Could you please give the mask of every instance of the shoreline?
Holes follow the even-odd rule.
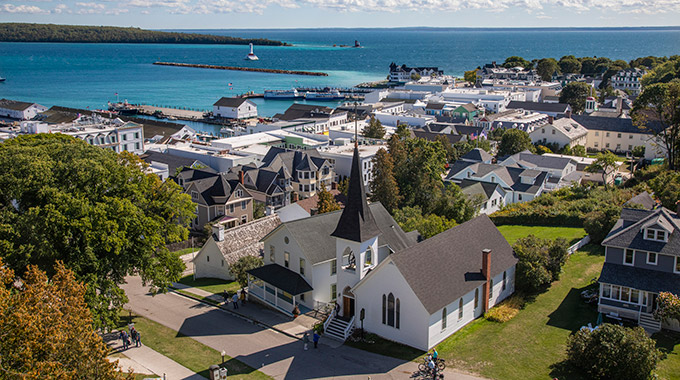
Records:
[[[263,68],[254,68],[230,66],[224,66],[201,64],[180,63],[174,62],[164,62],[158,61],[153,63],[153,65],[167,66],[212,69],[220,70],[241,71],[259,72],[268,73],[292,75],[317,76],[328,76],[328,74],[323,72],[300,71],[296,70],[267,69]]]

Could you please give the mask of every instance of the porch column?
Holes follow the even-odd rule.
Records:
[[[274,287],[275,291],[275,306],[279,307],[278,306],[278,288]]]
[[[251,284],[250,275],[251,274],[247,273],[247,277],[248,291],[246,294],[247,294],[247,300],[250,301],[250,293],[252,289],[250,287]]]

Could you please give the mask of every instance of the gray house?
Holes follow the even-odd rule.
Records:
[[[605,262],[599,279],[600,285],[598,311],[611,317],[632,320],[651,332],[659,331],[662,327],[680,331],[680,325],[677,320],[667,324],[654,319],[652,314],[657,306],[656,301],[659,292],[669,292],[680,295],[680,219],[676,213],[662,207],[654,210],[623,209],[620,218],[602,243],[605,248]]]

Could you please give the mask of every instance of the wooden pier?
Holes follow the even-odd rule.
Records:
[[[153,65],[184,67],[210,69],[224,70],[257,72],[279,74],[314,76],[328,76],[328,74],[323,72],[300,71],[294,70],[267,69],[263,68],[237,67],[200,64],[195,64],[171,62],[154,62]]]

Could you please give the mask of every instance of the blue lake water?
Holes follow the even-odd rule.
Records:
[[[221,96],[231,96],[248,91],[261,92],[265,89],[284,89],[296,86],[351,86],[366,81],[385,79],[391,61],[400,64],[438,66],[449,74],[459,75],[484,63],[503,60],[509,55],[519,55],[526,58],[559,57],[569,54],[577,56],[600,56],[628,60],[641,56],[654,55],[659,56],[680,54],[680,28],[665,29],[486,29],[475,30],[463,29],[335,29],[261,30],[207,30],[201,32],[242,37],[263,37],[294,43],[294,47],[275,47],[255,46],[255,52],[261,60],[253,62],[242,60],[248,51],[247,46],[21,43],[0,43],[0,75],[8,79],[0,85],[0,97],[37,102],[48,106],[59,105],[94,109],[106,107],[106,101],[116,101],[116,95],[131,102],[208,109]],[[157,66],[151,64],[157,60],[166,61],[328,72],[328,77],[299,76]],[[258,98],[259,114],[269,116],[286,109],[291,101],[266,101]],[[334,43],[351,45],[357,40],[365,47],[361,49],[332,47]]]

